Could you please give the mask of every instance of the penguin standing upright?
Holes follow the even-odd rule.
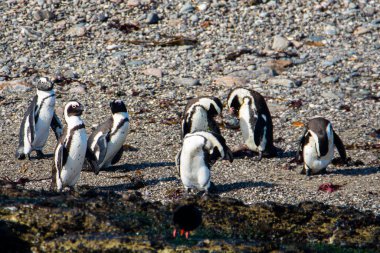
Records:
[[[198,132],[190,133],[185,136],[182,147],[176,157],[176,164],[178,168],[180,177],[186,190],[195,189],[204,190],[206,195],[210,187],[210,174],[211,167],[216,160],[220,158],[233,162],[233,156],[231,150],[227,147],[225,139],[221,136],[210,132],[200,131]]]
[[[92,169],[94,170],[95,174],[98,174],[99,170],[110,166],[118,162],[122,156],[124,143],[129,129],[129,115],[123,101],[119,100],[115,100],[110,103],[112,113],[112,117],[100,125],[93,131],[88,140],[87,151],[86,157]]]
[[[276,156],[277,152],[273,144],[273,127],[271,115],[264,98],[261,94],[255,91],[243,88],[236,88],[229,93],[227,102],[231,113],[239,118],[239,122],[245,144],[248,149],[259,153],[258,161],[259,159],[260,161],[263,155],[271,157]]]
[[[220,134],[220,130],[217,124],[214,119],[214,116],[221,115],[223,107],[222,103],[218,98],[214,97],[203,96],[189,100],[189,101],[185,108],[182,121],[182,131],[181,136],[183,139],[185,135],[197,131],[210,131],[215,133]]]
[[[52,173],[52,187],[61,192],[64,187],[73,187],[79,179],[81,170],[83,165],[86,154],[87,142],[87,137],[84,123],[81,116],[84,109],[83,105],[76,101],[71,101],[66,104],[64,111],[65,120],[68,125],[64,128],[64,132],[57,144],[54,155],[54,163]]]
[[[343,143],[339,137],[332,128],[332,124],[327,120],[321,117],[315,117],[308,122],[304,133],[300,140],[299,147],[296,159],[300,160],[304,162],[304,167],[301,173],[308,175],[326,172],[326,168],[331,162],[334,156],[334,144],[337,148],[340,156],[343,162],[347,164],[347,157],[345,149]]]
[[[34,97],[25,114],[22,121],[19,132],[19,145],[16,154],[16,158],[21,160],[26,157],[30,158],[30,154],[34,149],[37,154],[37,158],[42,158],[44,155],[42,150],[47,140],[49,133],[49,128],[50,126],[53,130],[57,139],[62,135],[63,125],[55,113],[54,109],[55,105],[55,92],[53,88],[53,83],[48,78],[42,77],[37,80],[37,95]]]

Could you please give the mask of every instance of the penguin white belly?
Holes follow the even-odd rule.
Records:
[[[113,159],[116,154],[122,147],[125,141],[129,128],[129,123],[127,122],[111,137],[110,141],[107,146],[107,152],[105,158],[103,162],[100,166],[101,168],[105,168],[111,166],[112,159]]]
[[[42,149],[46,142],[49,135],[49,130],[51,122],[54,112],[54,104],[53,106],[49,105],[44,105],[41,109],[39,115],[37,123],[35,127],[35,138],[33,144],[33,148],[36,150],[42,150]]]
[[[196,131],[209,131],[208,120],[207,116],[207,112],[203,109],[197,109],[195,113],[193,115],[191,120],[192,124],[191,123],[191,128],[190,132],[192,133]]]
[[[84,162],[86,152],[87,144],[87,138],[86,134],[85,129],[80,129],[75,132],[73,136],[69,153],[66,163],[63,167],[61,174],[62,186],[74,186],[79,179],[81,170]]]
[[[194,156],[194,152],[189,152],[189,150],[183,149],[181,153],[180,164],[180,169],[181,179],[183,183],[186,188],[195,188],[199,190],[207,190],[210,185],[210,171],[205,162],[204,157],[202,151],[198,151],[200,152]]]
[[[239,111],[239,116],[240,128],[242,132],[243,138],[246,144],[250,150],[255,151],[259,151],[259,149],[256,145],[254,141],[254,131],[253,126],[250,125],[251,116],[250,111],[249,105],[244,103],[241,107]]]
[[[333,144],[329,144],[329,151],[326,155],[319,158],[318,159],[318,155],[316,147],[316,143],[314,139],[315,138],[310,138],[308,144],[303,147],[303,155],[305,164],[311,169],[313,173],[317,173],[321,170],[325,168],[329,165],[333,158]]]
[[[31,135],[31,127],[29,123],[29,119],[30,115],[28,115],[25,121],[25,125],[23,131],[24,131],[24,135],[23,135],[24,140],[23,153],[26,154],[30,154],[32,151],[33,150],[31,140],[32,140]]]

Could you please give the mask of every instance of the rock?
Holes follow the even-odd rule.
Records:
[[[185,3],[181,8],[180,10],[180,14],[184,14],[193,12],[194,10],[194,8],[191,3]]]
[[[290,88],[292,88],[296,87],[296,86],[295,82],[289,79],[285,78],[277,77],[279,78],[272,78],[268,80],[268,84],[271,85],[278,85]]]
[[[162,78],[163,74],[162,70],[158,68],[148,68],[144,70],[143,69],[142,73],[149,76],[154,76],[158,78]]]
[[[195,14],[191,16],[190,19],[191,22],[195,23],[199,21],[199,19],[198,15]]]
[[[275,36],[273,39],[272,49],[278,51],[283,51],[287,49],[290,44],[290,42],[285,38],[281,36]]]
[[[224,86],[229,88],[231,87],[244,86],[247,82],[245,78],[238,77],[234,76],[224,76],[222,77],[216,78],[214,81],[215,85],[220,86]]]
[[[127,6],[132,7],[136,7],[140,5],[141,4],[139,0],[128,0],[127,5]]]
[[[209,5],[207,4],[209,3],[200,3],[197,7],[197,9],[201,12],[203,12],[207,10]]]
[[[156,12],[152,12],[154,13],[149,13],[146,19],[146,23],[149,24],[157,24],[159,22],[159,18]]]
[[[325,91],[321,93],[321,96],[327,99],[331,100],[335,100],[339,99],[339,96],[334,93],[331,91]]]
[[[200,85],[200,81],[198,79],[190,78],[178,78],[174,80],[174,84],[175,83],[178,85],[182,86],[191,87]]]
[[[247,70],[242,70],[233,72],[228,75],[245,78],[247,80],[255,79],[259,79],[260,81],[264,81],[268,79],[277,75],[277,72],[273,69],[269,67],[265,66],[264,66],[256,70],[251,70],[253,71]]]
[[[321,79],[321,83],[325,84],[330,83],[336,83],[339,79],[339,77],[335,76],[329,76]]]
[[[144,65],[145,63],[144,61],[140,60],[134,60],[136,61],[131,61],[127,62],[127,65],[130,66],[134,67]]]
[[[376,11],[374,7],[370,6],[366,6],[363,10],[364,14],[366,14],[368,16],[372,16],[374,15]]]
[[[70,36],[75,37],[81,37],[86,35],[86,28],[82,25],[78,25],[76,26],[75,26],[69,29],[70,30],[66,33]]]
[[[77,94],[85,94],[86,92],[86,90],[84,86],[80,85],[79,86],[73,87],[69,89],[69,93],[74,94],[74,95]]]
[[[274,70],[278,73],[282,72],[286,68],[292,65],[294,63],[290,60],[270,60],[263,65],[266,66]]]
[[[337,32],[337,28],[335,26],[331,25],[327,25],[326,27],[325,25],[324,32],[326,35],[335,35],[339,32]]]
[[[12,81],[1,81],[0,84],[0,93],[2,93],[3,91],[12,92],[10,93],[16,92],[14,93],[20,92],[24,92],[28,91],[32,89],[32,86],[24,81],[25,80],[14,80]]]
[[[356,28],[353,33],[358,36],[366,33],[371,32],[372,28],[371,30],[371,27],[363,26]]]

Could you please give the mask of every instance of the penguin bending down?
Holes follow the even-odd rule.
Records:
[[[81,116],[84,109],[83,105],[76,101],[71,101],[66,104],[64,111],[65,120],[67,124],[64,130],[64,132],[57,144],[54,155],[54,163],[52,171],[52,188],[54,188],[58,191],[62,191],[65,186],[73,188],[76,183],[79,179],[81,170],[85,159],[87,144],[87,138],[85,126],[80,116]]]
[[[129,115],[123,101],[119,100],[113,100],[110,104],[112,115],[108,120],[101,124],[93,131],[88,140],[86,157],[89,164],[93,171],[98,174],[100,169],[108,167],[118,162],[121,158],[123,151],[123,147],[129,128]]]
[[[182,140],[187,133],[192,133],[196,131],[210,131],[215,133],[220,134],[220,130],[217,124],[214,119],[217,115],[221,115],[223,107],[222,103],[218,98],[214,97],[203,96],[189,100],[188,104],[186,105],[182,121],[182,132],[181,134]]]
[[[231,91],[228,96],[228,106],[231,114],[238,117],[240,126],[245,144],[248,148],[248,149],[259,153],[258,160],[261,160],[263,155],[271,157],[276,156],[277,152],[275,147],[273,144],[273,128],[272,119],[268,108],[264,98],[261,94],[255,91],[243,88],[236,88]]]
[[[42,158],[44,155],[42,151],[43,148],[46,143],[49,133],[49,128],[50,126],[53,130],[57,139],[62,135],[63,127],[62,123],[55,113],[54,109],[56,100],[55,96],[55,92],[53,89],[53,83],[47,78],[40,78],[37,82],[37,94],[33,99],[26,112],[21,123],[19,134],[19,145],[16,154],[16,158],[21,160],[26,157],[30,158],[30,154],[34,149],[37,154],[37,158]]]
[[[200,131],[198,132],[190,133],[185,136],[182,147],[176,157],[176,164],[178,168],[180,177],[187,192],[188,192],[192,189],[204,190],[206,195],[210,187],[211,166],[220,158],[233,162],[233,155],[230,149],[227,147],[225,139],[220,135],[210,132]]]
[[[304,162],[304,167],[301,173],[308,175],[326,172],[326,168],[331,162],[334,156],[334,144],[337,148],[340,156],[344,163],[347,164],[347,157],[344,145],[339,137],[335,132],[332,127],[331,123],[327,120],[321,117],[317,117],[310,120],[307,125],[304,133],[300,140],[299,147],[296,157],[296,159],[300,160]]]

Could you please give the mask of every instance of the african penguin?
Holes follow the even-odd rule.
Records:
[[[112,115],[108,120],[101,124],[93,131],[88,140],[87,151],[86,157],[89,164],[96,174],[98,174],[100,169],[108,167],[118,162],[122,156],[124,143],[129,129],[129,115],[123,101],[119,100],[113,100],[110,104]]]
[[[187,133],[191,133],[197,131],[209,131],[214,132],[220,135],[220,130],[217,124],[214,119],[214,116],[221,115],[223,107],[222,103],[218,98],[214,97],[203,96],[203,97],[194,98],[190,100],[187,104],[183,115],[182,124],[182,132],[181,134],[182,140]]]
[[[66,104],[64,111],[65,120],[68,125],[64,128],[64,132],[59,140],[54,153],[54,163],[52,173],[52,188],[54,188],[58,191],[62,191],[65,186],[73,188],[76,183],[79,179],[81,170],[85,159],[87,144],[87,136],[84,123],[81,116],[84,109],[83,105],[76,101],[71,101]]]
[[[304,167],[301,173],[308,175],[326,172],[326,169],[332,160],[334,155],[334,144],[337,148],[340,156],[343,162],[347,164],[347,158],[345,148],[341,140],[332,128],[332,124],[327,120],[321,117],[315,117],[310,120],[307,124],[306,129],[303,135],[300,140],[299,147],[296,158],[304,162]]]
[[[53,130],[58,141],[58,139],[62,133],[63,127],[62,123],[55,113],[54,109],[56,100],[52,82],[47,78],[43,77],[36,80],[37,84],[37,94],[33,99],[26,112],[21,123],[19,134],[19,145],[16,154],[16,159],[25,159],[25,157],[30,158],[30,154],[34,149],[37,154],[37,158],[42,158],[44,155],[42,150],[47,140],[49,133],[49,128],[50,126]]]
[[[182,147],[176,157],[176,164],[178,168],[180,177],[187,192],[188,192],[192,189],[204,190],[206,195],[210,187],[210,174],[211,166],[220,158],[233,162],[233,156],[231,150],[227,147],[225,139],[220,135],[214,133],[202,131],[195,132],[187,134],[183,140]]]
[[[259,159],[260,161],[263,155],[270,157],[276,156],[277,152],[273,144],[273,128],[271,115],[264,98],[261,94],[255,91],[239,87],[234,89],[229,93],[227,103],[231,114],[238,117],[240,126],[245,144],[248,148],[248,149],[259,153],[258,161]]]

